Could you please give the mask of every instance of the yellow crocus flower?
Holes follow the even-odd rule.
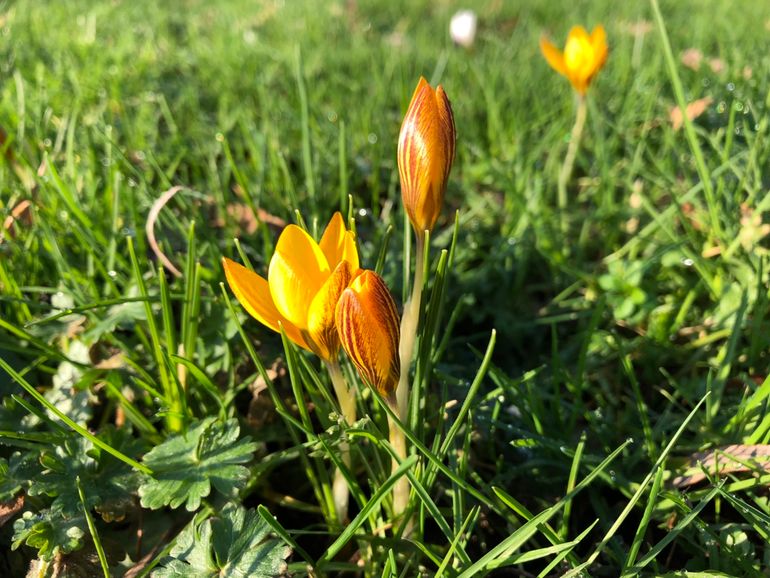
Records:
[[[574,26],[569,32],[566,44],[563,52],[558,49],[546,38],[542,37],[540,41],[541,50],[545,58],[553,69],[568,78],[574,88],[580,95],[584,95],[593,79],[605,63],[608,53],[606,34],[603,26],[599,25],[589,34],[583,26]]]
[[[398,353],[399,331],[399,317],[394,300],[383,279],[375,271],[363,270],[342,293],[336,307],[336,324],[342,346],[359,371],[365,381],[387,399],[392,397],[399,383],[399,358]]]
[[[422,237],[425,230],[432,230],[440,213],[445,190],[455,153],[455,126],[451,107],[445,92],[440,85],[434,90],[425,79],[421,77],[403,121],[400,131],[397,156],[403,204],[418,237]]]
[[[313,352],[326,361],[335,361],[339,350],[339,339],[334,324],[335,304],[359,268],[359,260],[353,232],[347,230],[341,214],[337,211],[328,224],[319,243],[300,227],[291,224],[282,231],[270,262],[267,279],[224,257],[223,264],[228,284],[238,300],[250,315],[272,330],[279,332],[283,329],[289,339],[298,345]]]

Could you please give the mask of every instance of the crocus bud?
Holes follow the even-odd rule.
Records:
[[[401,126],[398,148],[398,162],[403,204],[418,237],[422,237],[425,230],[432,230],[440,213],[445,190],[455,153],[455,127],[450,103],[441,85],[435,90],[421,77]]]
[[[545,37],[541,38],[540,45],[542,53],[551,67],[559,73],[567,77],[573,87],[580,95],[584,95],[593,79],[604,64],[607,58],[608,50],[605,29],[600,25],[594,28],[590,35],[582,26],[574,26],[569,32],[563,53]]]
[[[399,332],[399,318],[395,303],[383,279],[372,270],[363,270],[343,292],[336,306],[336,324],[342,346],[359,371],[363,379],[384,397],[389,398],[393,395],[398,385],[400,368],[398,352]]]

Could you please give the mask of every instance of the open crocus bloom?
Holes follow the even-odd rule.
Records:
[[[540,41],[541,51],[552,68],[569,79],[575,90],[581,95],[585,94],[592,80],[605,63],[608,52],[605,29],[600,25],[595,27],[590,35],[583,26],[575,26],[571,29],[563,52],[559,51],[551,42],[544,37]]]
[[[365,381],[385,398],[391,398],[398,386],[400,369],[399,362],[399,317],[394,300],[383,279],[375,271],[363,270],[342,293],[336,307],[337,327],[343,347]]]
[[[267,280],[230,259],[222,258],[228,284],[238,300],[250,315],[266,326],[278,332],[283,329],[289,339],[298,345],[315,353],[328,362],[336,359],[339,349],[339,339],[335,324],[335,306],[340,296],[360,267],[353,231],[347,231],[342,215],[337,211],[330,221],[319,243],[300,227],[289,224],[281,234],[269,266]]]

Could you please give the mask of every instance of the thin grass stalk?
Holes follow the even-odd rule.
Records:
[[[567,195],[567,186],[572,174],[577,153],[584,129],[587,115],[587,104],[585,96],[578,94],[576,117],[575,123],[572,129],[568,150],[559,174],[558,183],[558,205],[562,230],[566,230],[566,214],[568,198]]]
[[[348,426],[352,426],[356,420],[356,397],[349,387],[338,362],[334,360],[325,363],[345,422]],[[347,518],[350,491],[345,477],[341,469],[335,469],[333,481],[333,495],[336,514],[339,522],[343,525]],[[352,463],[352,458],[348,441],[341,441],[339,448],[342,460],[346,467],[350,470]]]

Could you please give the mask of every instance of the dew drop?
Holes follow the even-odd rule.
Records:
[[[370,133],[367,137],[367,141],[371,144],[375,144],[378,142],[378,138],[376,134],[374,133]]]

